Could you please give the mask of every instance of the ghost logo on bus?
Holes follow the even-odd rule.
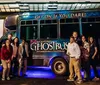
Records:
[[[30,47],[32,49],[30,50],[37,51],[56,51],[68,49],[67,48],[68,43],[66,42],[60,43],[52,41],[47,42],[45,41],[41,41],[43,42],[40,41],[36,42],[31,43]]]

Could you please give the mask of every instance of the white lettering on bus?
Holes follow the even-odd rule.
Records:
[[[53,50],[53,47],[55,42],[50,42],[49,46],[49,50]]]
[[[61,43],[63,44],[55,42],[54,41],[50,42],[43,42],[45,41],[41,42],[40,41],[36,43],[33,42],[33,44],[32,42],[30,46],[31,50],[38,51],[51,51],[55,50],[53,51],[62,50],[66,50],[67,48],[68,43],[66,42]]]
[[[67,42],[63,42],[64,46],[65,51],[66,50],[68,45],[68,43]]]
[[[37,45],[37,50],[41,50],[38,48],[41,48],[41,46],[38,42]]]
[[[36,50],[37,48],[37,43],[32,43],[30,46],[31,50]]]
[[[49,44],[47,43],[41,43],[41,50],[48,50],[49,48]]]
[[[56,43],[56,50],[62,50],[62,48],[61,43]]]

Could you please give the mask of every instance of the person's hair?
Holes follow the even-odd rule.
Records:
[[[72,35],[72,37],[75,32],[78,36],[78,32],[77,31],[73,31]]]
[[[69,37],[74,39],[74,37],[72,36]]]
[[[19,38],[17,37],[16,36],[13,40],[13,44],[15,45],[15,42],[14,42],[16,38],[18,39],[18,42],[16,44],[18,48],[19,44]]]
[[[7,39],[5,41],[5,48],[6,46],[7,48],[6,43],[7,40],[11,43],[9,39]],[[11,46],[10,44],[8,45]]]
[[[13,36],[12,33],[7,34]]]
[[[82,34],[81,38],[83,37],[87,38],[83,35]]]
[[[81,40],[83,36],[85,39],[85,41],[86,39],[87,41],[86,36],[82,35],[81,38]]]
[[[24,38],[22,38],[21,41],[25,41],[26,43],[26,39]]]
[[[79,33],[77,31],[73,31],[72,35],[72,37],[75,32],[77,35],[77,37],[80,37]]]
[[[96,44],[96,43],[95,39],[91,36],[89,38],[89,44],[91,44],[90,39],[91,37],[93,40],[93,42],[91,43],[95,44]]]

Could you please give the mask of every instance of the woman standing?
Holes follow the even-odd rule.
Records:
[[[8,81],[9,79],[10,81],[9,72],[10,72],[11,60],[13,50],[11,44],[10,46],[10,42],[11,41],[7,40],[6,39],[5,46],[4,45],[1,49],[1,60],[3,67],[2,79],[4,82],[5,78],[6,76]]]
[[[16,36],[16,38],[14,38],[13,43],[12,47],[13,45],[13,50],[12,61],[13,66],[14,64],[13,72],[13,76],[16,76],[18,73],[18,54],[19,44],[19,40]],[[17,74],[16,75],[16,73],[17,73]]]
[[[22,76],[26,76],[27,64],[27,57],[29,57],[28,50],[28,45],[24,39],[23,38],[22,42],[19,47],[19,69],[18,74],[20,77],[20,74],[22,66],[23,64],[23,69]]]
[[[89,44],[86,40],[85,36],[82,36],[82,42],[81,55],[81,64],[83,69],[85,70],[86,76],[84,79],[85,81],[89,81],[90,79],[90,67],[89,54],[90,49]]]
[[[98,52],[96,44],[93,38],[94,37],[90,37],[89,39],[90,51],[90,66],[91,64],[94,71],[95,76],[93,80],[97,80],[95,81],[99,80],[98,71],[97,73],[96,64],[95,58],[96,60],[97,50]]]

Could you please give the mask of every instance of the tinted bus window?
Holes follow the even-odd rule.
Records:
[[[36,25],[32,26],[28,26],[27,29],[27,39],[37,39],[37,36],[38,26]]]
[[[52,25],[54,24],[50,25],[49,24],[47,25],[41,25],[40,28],[40,38],[57,38],[57,24]]]
[[[26,21],[26,26],[28,24],[32,24],[32,21]]]
[[[20,37],[21,39],[24,38],[26,39],[26,26],[21,26],[20,29]]]
[[[21,25],[25,25],[25,21],[21,21]]]
[[[45,23],[51,23],[51,20],[45,20]]]
[[[38,24],[38,21],[37,20],[33,20],[33,24]]]
[[[21,38],[25,38],[29,40],[30,39],[36,39],[37,37],[37,25],[33,25],[35,26],[21,26],[20,35]]]
[[[68,38],[72,35],[73,31],[77,31],[79,34],[79,24],[60,24],[60,26],[61,38],[65,38],[64,39]]]
[[[100,27],[100,23],[83,23],[82,25],[83,35],[85,35],[87,37],[92,36],[96,38],[100,38],[100,33],[99,29]]]

